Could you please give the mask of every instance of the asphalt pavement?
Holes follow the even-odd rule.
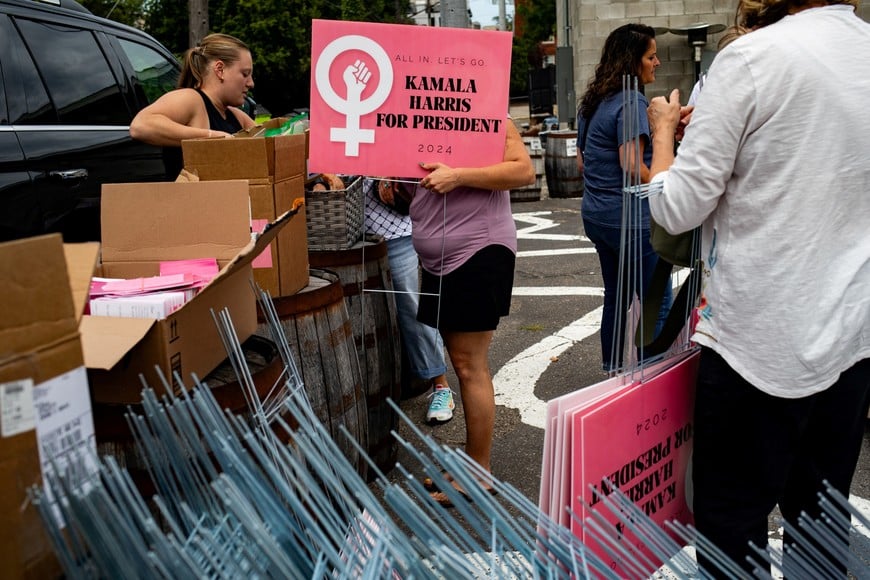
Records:
[[[492,467],[495,477],[511,484],[536,503],[539,495],[544,434],[543,422],[546,401],[599,382],[607,376],[600,369],[600,348],[597,330],[603,291],[597,258],[591,244],[583,235],[579,198],[549,199],[545,190],[541,200],[511,203],[518,232],[518,250],[511,315],[503,319],[494,337],[490,358],[497,403]],[[429,398],[423,393],[401,401],[402,409],[417,426],[440,443],[461,449],[465,439],[464,417],[459,393],[454,420],[432,427],[424,423]],[[861,457],[852,488],[855,502],[870,513],[870,432],[868,421]],[[414,461],[400,449],[399,461],[413,470]],[[399,434],[411,438],[409,427],[401,424]],[[448,377],[455,391],[459,386],[451,371]],[[397,473],[390,473],[391,479],[399,477]]]

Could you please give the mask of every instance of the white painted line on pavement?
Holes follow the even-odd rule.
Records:
[[[573,345],[599,332],[603,307],[598,307],[579,319],[521,352],[501,367],[493,378],[496,404],[519,410],[522,422],[531,426],[543,428],[546,417],[546,402],[536,397],[534,390],[538,381],[552,361]],[[514,287],[513,296],[547,296],[570,295],[603,296],[604,288],[586,287]],[[689,271],[685,269],[680,269],[675,274],[673,281],[675,286],[682,284]]]
[[[600,287],[566,286],[564,287],[514,287],[511,293],[515,296],[604,296],[604,289]]]
[[[851,504],[868,520],[870,520],[870,500],[851,494],[848,499]],[[856,517],[852,517],[852,523],[856,531],[860,534],[866,537],[870,537],[870,531],[863,523],[856,521]]]
[[[577,254],[590,254],[595,252],[595,248],[591,246],[587,248],[569,248],[549,250],[541,250],[519,251],[517,253],[517,258],[532,257],[554,256]]]
[[[850,493],[848,499],[849,503],[861,513],[863,517],[870,519],[870,501]],[[857,534],[867,537],[869,531],[854,515],[850,520],[854,530]],[[668,566],[664,565],[656,572],[665,580],[669,580],[684,577],[676,575]],[[783,548],[781,539],[772,537],[769,537],[769,543],[771,547],[781,553]],[[696,561],[696,549],[692,546],[687,546],[682,549],[682,554]],[[772,580],[780,580],[784,577],[780,570],[776,569],[771,575]],[[781,526],[776,533],[781,537],[783,533],[783,529]],[[768,536],[772,536],[775,532],[769,532]],[[655,574],[651,577],[660,577]]]
[[[523,235],[519,235],[521,231],[518,231],[518,239],[535,240],[560,241],[579,241],[588,243],[592,243],[588,239],[582,236],[569,234],[542,234],[526,233]]]
[[[598,307],[581,318],[526,349],[507,362],[493,377],[496,404],[520,411],[521,420],[524,424],[543,429],[546,421],[546,402],[536,397],[534,392],[537,382],[553,360],[575,344],[598,332],[601,322],[602,308]],[[518,238],[557,241],[567,241],[574,240],[588,242],[588,237],[578,236],[534,233],[557,226],[556,222],[538,217],[553,214],[549,211],[514,214],[514,220],[533,224],[527,228],[518,229]],[[515,287],[512,294],[516,296],[542,296],[575,295],[603,296],[603,288],[581,287]],[[516,257],[535,257],[590,253],[595,252],[594,247],[518,252]],[[870,500],[851,495],[848,501],[870,519]],[[675,288],[683,283],[688,275],[688,269],[681,268],[674,271],[673,282]],[[867,535],[869,531],[853,517],[853,524],[859,533]]]
[[[493,378],[496,404],[519,410],[524,424],[544,429],[547,402],[536,397],[534,389],[540,377],[551,363],[551,357],[557,357],[576,343],[598,332],[601,321],[602,307],[598,307],[584,316],[515,356],[502,367]]]
[[[555,241],[590,241],[585,236],[565,234],[540,234],[534,233],[539,231],[556,227],[560,224],[550,219],[545,219],[537,216],[550,215],[552,212],[547,211],[545,212],[539,212],[517,213],[512,215],[515,221],[533,224],[529,227],[517,229],[517,238],[526,239],[531,239]]]

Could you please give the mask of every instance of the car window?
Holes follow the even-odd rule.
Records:
[[[57,124],[57,116],[31,57],[17,31],[10,20],[5,19],[0,22],[0,36],[2,34],[4,79],[17,79],[19,88],[9,87],[18,98],[9,98],[8,103],[9,122],[13,124]]]
[[[4,78],[2,59],[0,61],[0,125],[8,125],[9,121],[6,104],[6,92],[5,88],[10,82]],[[6,54],[10,51],[6,45],[7,36],[10,34],[7,31],[9,26],[8,19],[4,14],[0,14],[0,54]]]
[[[9,123],[7,112],[5,87],[6,83],[3,79],[2,63],[0,63],[0,125],[8,125]]]
[[[129,125],[131,116],[117,82],[104,55],[91,31],[50,23],[16,19],[18,27],[37,66],[41,79],[48,91],[57,113],[57,122],[64,124],[87,125]]]
[[[149,104],[168,91],[175,89],[179,75],[177,64],[168,60],[160,53],[147,46],[121,38],[119,38],[119,43],[130,62],[142,87]]]

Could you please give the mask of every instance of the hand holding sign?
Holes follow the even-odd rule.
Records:
[[[454,189],[459,185],[459,180],[455,169],[448,166],[442,163],[421,163],[420,166],[431,173],[421,181],[421,185],[427,189],[435,193],[444,194],[448,193]]]

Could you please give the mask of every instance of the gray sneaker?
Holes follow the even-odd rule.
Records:
[[[429,396],[431,400],[426,417],[427,422],[442,423],[449,421],[453,418],[453,411],[455,407],[452,390],[448,387],[438,384]]]

